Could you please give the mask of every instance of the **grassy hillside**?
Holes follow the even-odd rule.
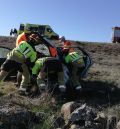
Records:
[[[73,44],[75,44],[82,47],[89,52],[93,60],[93,65],[90,69],[88,78],[84,81],[91,83],[90,87],[91,86],[96,85],[96,82],[98,86],[102,87],[102,85],[109,85],[109,84],[113,86],[120,87],[120,74],[119,70],[120,66],[120,44],[104,43],[81,42],[77,41],[78,42],[73,41]],[[16,38],[12,37],[8,37],[2,36],[0,38],[0,45],[12,48],[16,47],[15,46],[15,42]],[[83,85],[87,85],[87,82],[86,84]]]
[[[120,96],[120,44],[105,43],[101,43],[77,42],[73,41],[73,44],[75,44],[82,47],[87,50],[90,54],[93,60],[93,64],[89,71],[88,76],[87,78],[82,81],[83,91],[79,97],[79,101],[85,102],[89,105],[94,106],[92,107],[98,108],[100,107],[104,109],[105,112],[107,109],[107,113],[119,114]],[[15,46],[15,38],[11,37],[0,37],[0,45],[12,48]],[[2,92],[5,93],[7,93],[3,90],[7,88],[1,88]],[[46,111],[47,109],[48,111],[48,105],[50,106],[48,103]],[[31,100],[29,101],[33,101],[35,100]],[[6,85],[6,83],[3,84]]]

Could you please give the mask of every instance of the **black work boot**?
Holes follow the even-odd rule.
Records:
[[[30,85],[28,85],[25,92],[25,96],[26,94],[27,96],[31,94],[31,92],[32,86]]]

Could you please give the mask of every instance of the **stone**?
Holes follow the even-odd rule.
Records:
[[[37,120],[39,124],[42,120],[41,121],[43,114],[40,115],[40,113],[36,114],[32,112],[27,109],[23,108],[19,106],[11,106],[8,104],[7,104],[3,106],[0,106],[0,129],[27,129],[27,128],[31,129],[34,125],[34,124],[38,123],[35,121]]]
[[[72,124],[70,128],[71,129],[81,129],[79,125],[73,124]]]
[[[120,121],[118,121],[117,125],[117,129],[120,129]]]
[[[83,105],[72,112],[69,117],[69,121],[73,122],[81,120],[85,120],[86,118],[86,104]]]
[[[109,115],[108,117],[107,124],[108,128],[111,129],[115,129],[117,121],[117,116],[113,115]]]
[[[106,129],[107,123],[107,116],[102,112],[100,113],[98,113],[97,116],[94,120],[96,123],[100,123],[102,127],[102,129]]]
[[[61,114],[63,117],[65,121],[66,122],[67,122],[70,115],[73,110],[74,112],[74,107],[72,106],[76,103],[72,101],[73,102],[69,102],[64,104],[63,105],[61,108]]]

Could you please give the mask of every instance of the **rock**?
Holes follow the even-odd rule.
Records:
[[[80,127],[80,129],[84,128],[87,129],[100,129],[99,126],[100,128],[100,124],[98,124],[94,123],[94,120],[97,115],[95,111],[91,108],[89,107],[85,104],[83,104],[83,105],[73,111],[70,115],[68,121],[68,125],[73,124],[81,126]]]
[[[74,109],[75,102],[70,102],[63,104],[63,105],[61,109],[61,113],[65,121],[66,122],[67,122],[70,115],[73,110],[74,112],[75,107]]]
[[[35,114],[31,112],[26,109],[19,106],[15,106],[5,105],[4,106],[0,106],[0,129],[3,129],[1,128],[6,129],[25,129],[29,128],[30,129],[32,128],[34,123],[33,124],[34,117],[35,119]]]
[[[96,119],[95,117],[94,122],[99,123],[100,123],[102,127],[100,128],[105,129],[106,129],[107,123],[107,116],[103,113],[98,113]]]
[[[69,118],[69,121],[73,122],[82,121],[93,121],[96,116],[97,115],[95,111],[92,111],[94,110],[89,107],[85,105],[87,104],[84,104],[72,112]]]
[[[99,123],[103,123],[107,122],[107,116],[103,113],[98,113],[96,119],[95,117],[94,121]]]
[[[68,122],[65,122],[65,129],[104,129],[108,128],[111,129],[115,129],[116,127],[116,121],[117,117],[113,115],[106,116],[105,113],[102,112],[98,113],[92,108],[88,106],[85,104],[82,105],[78,108],[72,108],[73,109],[75,110],[72,113],[71,109],[71,108],[75,103],[71,102],[69,103],[67,103],[63,105],[62,112],[64,115],[64,119],[66,116],[66,121]],[[119,126],[120,126],[119,122],[117,126],[118,128],[119,129],[120,129]]]
[[[91,121],[85,121],[85,129],[105,129],[107,128],[103,128],[102,124],[100,123],[95,123]]]
[[[15,123],[19,123],[21,120],[21,122],[25,120],[25,121],[30,119],[31,118],[31,114],[28,110],[27,112],[27,109],[22,108],[18,106],[12,107],[8,106],[8,107],[3,106],[5,107],[0,107],[0,120],[3,122]]]
[[[81,129],[79,125],[73,124],[72,124],[70,128],[71,129]]]
[[[107,127],[110,129],[115,129],[116,126],[117,116],[109,115],[108,118],[107,123]]]
[[[120,129],[120,121],[118,121],[117,125],[117,129]]]
[[[69,121],[73,122],[81,120],[85,120],[86,119],[85,115],[86,117],[86,104],[83,105],[72,112],[69,117]]]

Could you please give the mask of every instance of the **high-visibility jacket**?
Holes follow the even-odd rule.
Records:
[[[84,66],[84,60],[82,55],[81,55],[77,52],[72,52],[68,53],[69,54],[65,57],[65,61],[67,64],[72,63],[76,63],[80,66]]]
[[[63,50],[65,47],[70,48],[69,49],[70,52],[75,51],[73,50],[75,49],[71,48],[68,47],[71,47],[71,42],[67,41],[64,41],[64,45]],[[57,56],[57,52],[56,48],[49,47],[51,54],[52,57],[56,57]]]
[[[16,48],[21,42],[22,41],[27,41],[27,36],[25,32],[21,33],[23,34],[18,35],[16,42]],[[57,56],[57,52],[56,48],[49,47],[50,52],[52,57],[56,57]]]
[[[26,41],[22,41],[19,46],[13,49],[11,53],[13,53],[13,55],[17,55],[19,59],[17,60],[21,59],[22,62],[25,62],[28,58],[32,64],[33,61],[34,63],[37,57],[37,54],[33,47],[28,43]],[[9,53],[8,57],[9,59],[9,55],[10,55]],[[13,57],[14,59],[14,56]]]
[[[57,51],[56,48],[49,47],[50,53],[51,51],[51,56],[54,57],[58,56],[57,55]]]
[[[42,66],[43,68],[44,63],[48,57],[42,57],[44,58],[39,58],[35,63],[35,64],[32,69],[32,74],[34,75],[38,75],[39,71],[41,71]]]
[[[19,35],[18,36],[16,40],[16,47],[23,41],[27,41],[27,36],[25,32],[24,32]]]

